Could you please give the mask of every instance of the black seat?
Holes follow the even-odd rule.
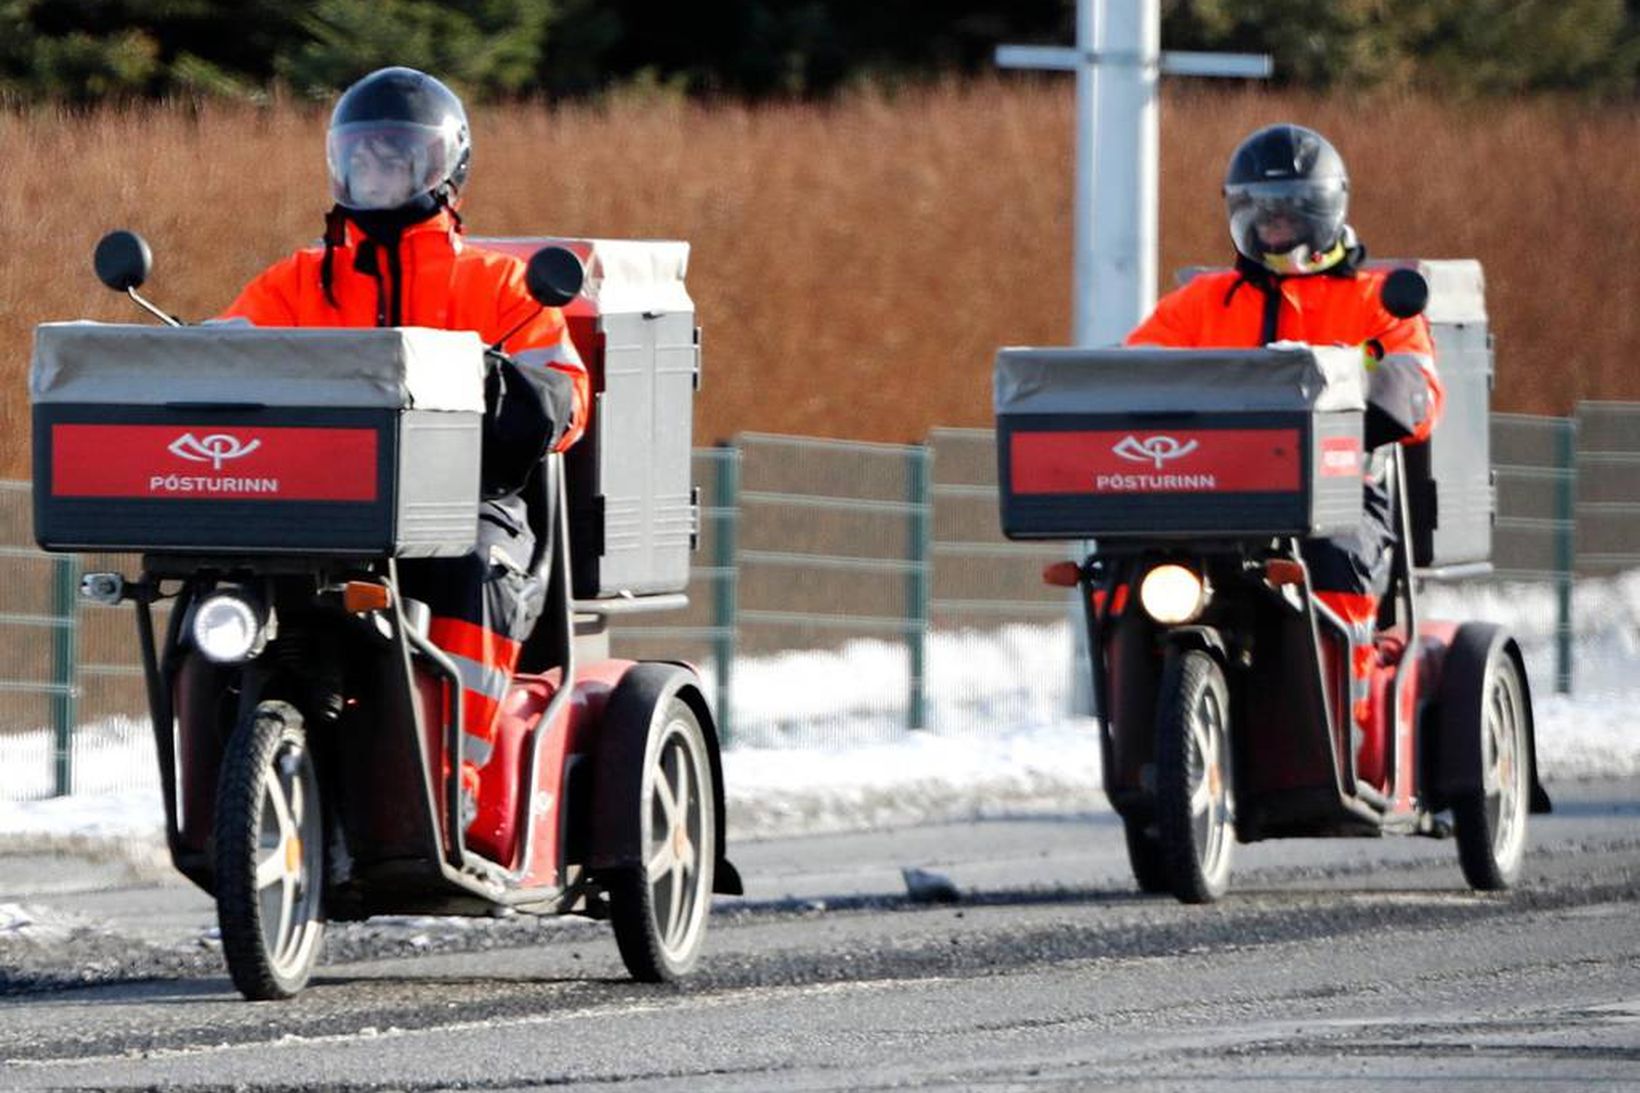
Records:
[[[564,553],[558,549],[559,507],[564,501],[561,495],[560,455],[547,455],[531,475],[520,494],[525,500],[529,525],[535,537],[535,545],[528,566],[531,578],[544,592],[542,612],[521,650],[518,668],[519,672],[540,673],[563,665],[568,658],[567,595],[566,566],[557,563]]]

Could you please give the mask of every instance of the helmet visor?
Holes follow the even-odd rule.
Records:
[[[1315,255],[1333,246],[1341,236],[1347,208],[1347,188],[1342,179],[1288,179],[1234,184],[1225,187],[1231,233],[1238,251],[1250,258],[1261,261],[1264,256],[1289,253],[1300,247]]]
[[[327,158],[333,197],[341,206],[359,210],[383,210],[397,208],[439,187],[449,176],[459,153],[458,125],[440,127],[400,121],[352,122],[332,127],[327,138]]]

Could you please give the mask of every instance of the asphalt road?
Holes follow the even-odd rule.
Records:
[[[1294,841],[1240,847],[1230,896],[1207,909],[1134,894],[1113,816],[1032,817],[740,845],[732,854],[748,881],[748,898],[719,902],[700,971],[680,990],[627,983],[607,927],[574,919],[394,920],[333,928],[325,965],[299,1000],[252,1005],[237,999],[220,967],[209,901],[177,882],[149,883],[118,862],[0,852],[0,903],[66,926],[0,931],[0,1088],[344,1089],[850,1089],[883,1087],[1357,1090],[1361,1088],[1640,1089],[1640,780],[1551,785],[1557,813],[1534,818],[1523,884],[1504,896],[1473,895],[1462,884],[1453,843],[1421,839]],[[924,905],[906,898],[901,866],[938,870],[958,889],[957,903]]]

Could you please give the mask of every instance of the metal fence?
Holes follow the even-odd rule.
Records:
[[[1505,414],[1492,415],[1491,440],[1497,513],[1494,527],[1493,574],[1496,579],[1552,582],[1556,592],[1555,681],[1558,692],[1567,693],[1571,690],[1572,600],[1577,523],[1576,502],[1578,479],[1576,419]]]
[[[1578,473],[1576,509],[1577,531],[1576,565],[1578,573],[1605,577],[1640,565],[1640,403],[1597,402],[1580,405],[1577,420],[1576,464]]]
[[[994,679],[963,660],[973,633],[1029,624],[1059,626],[1065,615],[1063,594],[1039,583],[1041,562],[1059,556],[1057,546],[1008,544],[997,529],[992,434],[978,430],[939,430],[923,445],[868,444],[760,434],[742,435],[735,446],[697,452],[695,472],[704,499],[703,533],[686,614],[622,624],[613,631],[612,650],[627,656],[688,656],[702,665],[713,682],[720,729],[737,742],[766,746],[796,743],[842,746],[910,728],[956,733],[973,724],[1026,715],[1033,702],[1019,693],[1004,701]],[[1026,681],[1041,675],[1016,662],[1007,668]]]
[[[1064,703],[1072,669],[1066,593],[1040,583],[1042,563],[1063,557],[1062,544],[1012,544],[998,532],[994,442],[990,430],[940,429],[921,445],[868,444],[755,434],[693,456],[703,509],[687,610],[620,621],[612,632],[612,652],[636,658],[690,659],[703,669],[725,734],[738,745],[845,746],[919,729],[956,734],[1051,717]],[[82,603],[75,594],[80,572],[120,566],[122,558],[47,556],[32,546],[28,484],[3,483],[0,497],[0,763],[38,765],[37,775],[0,781],[10,795],[45,796],[87,786],[82,764],[109,739],[108,722],[145,735],[145,702],[130,611]],[[1495,414],[1491,435],[1496,474],[1495,578],[1545,583],[1556,590],[1556,684],[1571,689],[1572,580],[1640,567],[1640,404],[1588,403],[1572,419]]]

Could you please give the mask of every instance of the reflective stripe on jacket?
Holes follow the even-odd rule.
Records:
[[[567,449],[584,431],[590,398],[590,380],[570,338],[560,309],[540,307],[525,288],[525,265],[519,258],[466,246],[449,211],[443,210],[428,220],[405,227],[397,247],[396,263],[349,221],[344,240],[335,247],[332,259],[334,306],[327,298],[320,278],[325,246],[307,247],[268,268],[245,287],[222,317],[242,317],[259,326],[367,327],[393,325],[476,331],[487,346],[506,336],[502,349],[526,365],[539,363],[570,376],[575,387],[571,419],[554,450]]]
[[[1180,348],[1258,347],[1276,341],[1295,341],[1318,345],[1364,345],[1375,342],[1382,351],[1381,368],[1417,368],[1428,388],[1428,411],[1406,443],[1426,439],[1439,417],[1445,394],[1435,367],[1433,344],[1425,318],[1399,319],[1383,309],[1380,294],[1386,270],[1362,269],[1348,272],[1286,277],[1246,275],[1242,270],[1213,271],[1198,275],[1160,300],[1151,315],[1125,339],[1125,344]]]

